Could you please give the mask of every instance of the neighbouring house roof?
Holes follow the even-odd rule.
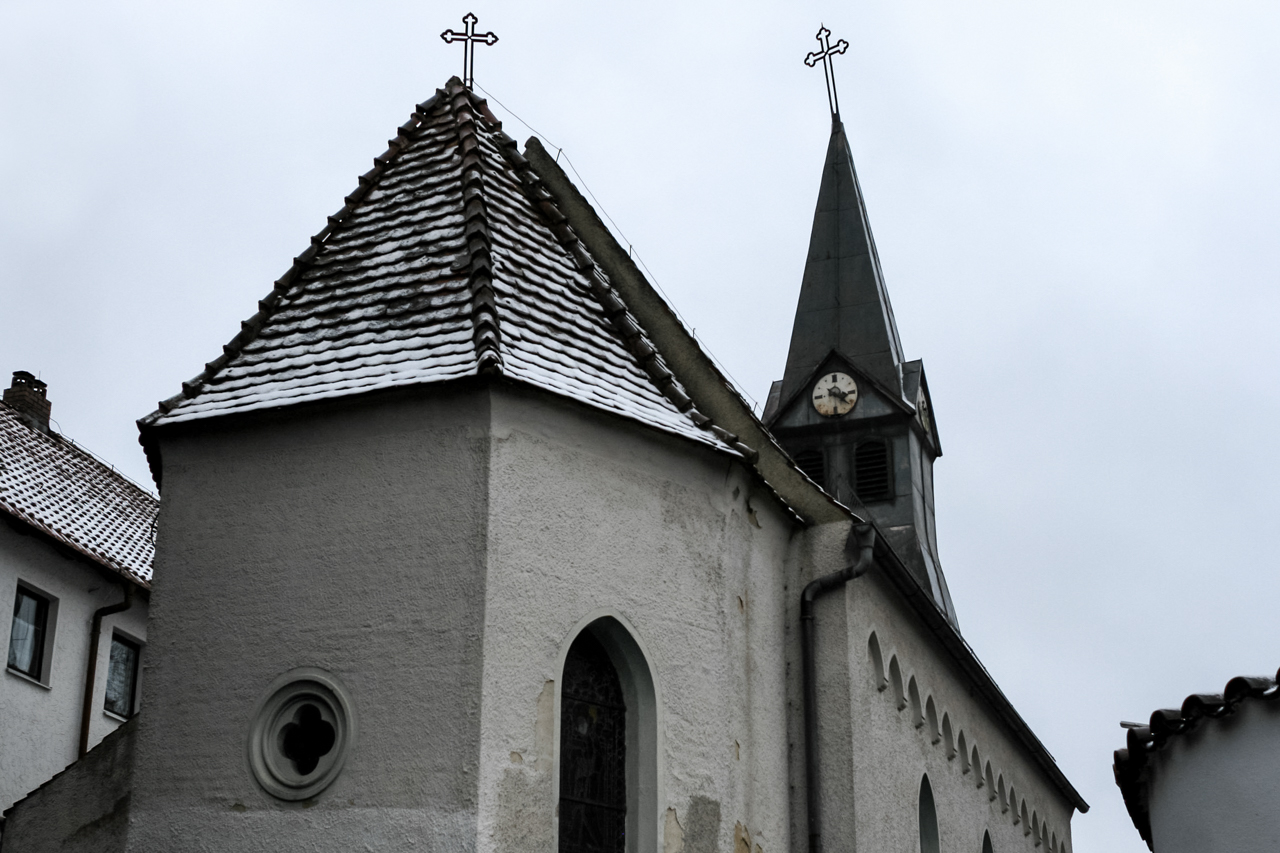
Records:
[[[1171,739],[1217,719],[1231,716],[1246,700],[1273,701],[1280,697],[1280,670],[1274,678],[1241,676],[1230,679],[1221,694],[1190,694],[1177,709],[1160,709],[1151,714],[1148,725],[1129,727],[1127,734],[1127,747],[1115,751],[1113,768],[1115,779],[1133,823],[1148,847],[1152,849],[1149,803],[1149,769],[1151,756],[1160,751]]]
[[[15,409],[0,402],[0,509],[89,559],[146,587],[150,585],[154,552],[153,528],[158,509],[157,499],[65,437],[36,430],[21,421]]]
[[[699,412],[598,264],[569,227],[540,180],[483,102],[455,78],[415,111],[344,204],[294,264],[218,358],[140,423],[145,447],[151,427],[353,395],[381,389],[441,382],[488,373],[518,381],[748,459],[755,452]],[[159,463],[148,447],[153,471],[160,482]]]

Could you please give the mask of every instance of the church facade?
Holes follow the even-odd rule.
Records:
[[[736,393],[535,138],[521,151],[481,100],[456,78],[415,110],[368,174],[218,357],[139,425],[161,496],[143,714],[11,813],[3,850],[536,850],[572,853],[772,853],[776,851],[1071,851],[1070,817],[1087,806],[961,638],[932,534],[932,462],[941,453],[921,365],[904,361],[842,126],[835,120],[788,364],[762,421]],[[94,783],[129,795],[108,806],[85,805],[44,843],[39,828]]]

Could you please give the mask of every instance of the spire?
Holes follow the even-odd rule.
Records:
[[[901,397],[903,355],[896,326],[843,124],[836,114],[824,167],[780,397],[787,401],[834,350],[880,384]]]

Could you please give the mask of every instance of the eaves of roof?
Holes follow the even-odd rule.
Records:
[[[1151,714],[1148,725],[1129,728],[1126,735],[1127,747],[1115,751],[1113,768],[1114,776],[1134,826],[1151,850],[1152,846],[1149,806],[1149,771],[1151,756],[1158,752],[1173,738],[1214,720],[1230,716],[1247,700],[1274,701],[1280,697],[1280,669],[1274,677],[1239,676],[1229,680],[1221,694],[1193,694],[1186,697],[1179,709],[1159,709]]]
[[[1081,813],[1089,811],[1089,805],[1066,777],[1051,754],[1011,703],[964,638],[937,605],[930,591],[924,587],[889,545],[885,536],[879,534],[876,541],[876,562],[885,576],[910,604],[927,628],[956,663],[978,693],[985,699],[997,718],[1001,720],[1030,754],[1035,762],[1069,802]]]

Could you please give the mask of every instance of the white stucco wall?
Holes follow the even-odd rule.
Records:
[[[57,600],[52,653],[45,685],[6,669],[0,677],[0,812],[73,762],[78,755],[84,686],[93,611],[123,600],[121,584],[85,562],[61,553],[39,535],[24,535],[10,523],[0,523],[0,631],[6,663],[14,603],[19,580]],[[113,632],[117,629],[134,639],[146,642],[147,601],[137,594],[131,610],[103,618],[92,715],[90,719],[90,746],[94,745],[122,722],[103,710],[106,676]],[[145,667],[148,655],[144,645],[140,664]]]
[[[656,846],[696,853],[736,849],[735,835],[766,853],[784,850],[788,840],[784,601],[782,565],[794,527],[773,499],[759,487],[740,460],[584,409],[548,404],[547,398],[511,390],[494,394],[489,543],[489,580],[486,588],[484,696],[481,713],[479,850],[554,850],[557,766],[553,752],[560,663],[576,628],[596,615],[613,614],[630,628],[645,652],[657,686],[659,745],[656,809],[644,816]]]
[[[1156,853],[1204,853],[1208,851],[1276,851],[1280,843],[1280,703],[1273,701],[1245,700],[1229,717],[1202,720],[1192,731],[1174,736],[1152,758],[1149,809],[1153,846]]]
[[[202,848],[223,851],[466,851],[474,848],[488,453],[487,394],[427,392],[362,398],[357,404],[290,410],[236,426],[223,423],[196,435],[161,434],[164,472],[150,638],[151,663],[143,689],[147,710],[139,720],[129,850],[155,852]],[[349,690],[360,732],[337,781],[311,801],[285,804],[259,789],[248,767],[247,742],[253,710],[274,678],[304,665],[335,674]]]
[[[936,803],[942,851],[980,853],[984,831],[989,831],[996,852],[1071,850],[1070,823],[1073,807],[980,697],[973,693],[959,669],[884,578],[875,572],[848,585],[843,602],[851,628],[847,636],[850,679],[851,737],[854,744],[854,796],[859,850],[918,850],[918,795],[922,775],[928,774]],[[869,637],[875,632],[886,674],[896,658],[907,703],[900,711],[892,682],[881,691],[869,651]],[[909,692],[913,678],[924,723],[920,728]],[[944,720],[950,723],[954,756],[948,759],[946,739],[941,737]],[[926,711],[932,698],[939,737],[937,744]],[[962,759],[957,745],[963,732],[967,756]],[[995,787],[987,785],[985,770],[989,762]],[[981,767],[972,767],[972,752],[976,745]],[[1016,791],[1017,803],[1007,801],[1009,787]],[[1003,803],[998,793],[1001,778],[1007,795]],[[1047,822],[1047,840],[1036,843]],[[1025,823],[1020,812],[1025,801],[1028,819]]]
[[[160,433],[164,475],[143,715],[139,722],[128,850],[157,853],[202,843],[221,851],[331,850],[554,851],[559,670],[574,633],[600,614],[617,618],[646,658],[655,685],[656,773],[646,853],[767,853],[805,849],[799,647],[796,611],[804,582],[843,566],[848,523],[799,529],[739,459],[563,400],[498,382],[397,393]],[[873,575],[820,602],[819,668],[827,850],[917,850],[916,794],[922,772],[931,774],[944,851],[977,851],[988,828],[998,851],[1037,849],[1031,839],[919,730],[875,686],[865,648],[870,631],[951,721],[1064,842],[1071,810],[980,703],[893,591]],[[249,772],[246,745],[253,709],[273,678],[303,665],[329,670],[348,686],[359,723],[359,737],[337,782],[308,802],[284,803],[262,792]]]

